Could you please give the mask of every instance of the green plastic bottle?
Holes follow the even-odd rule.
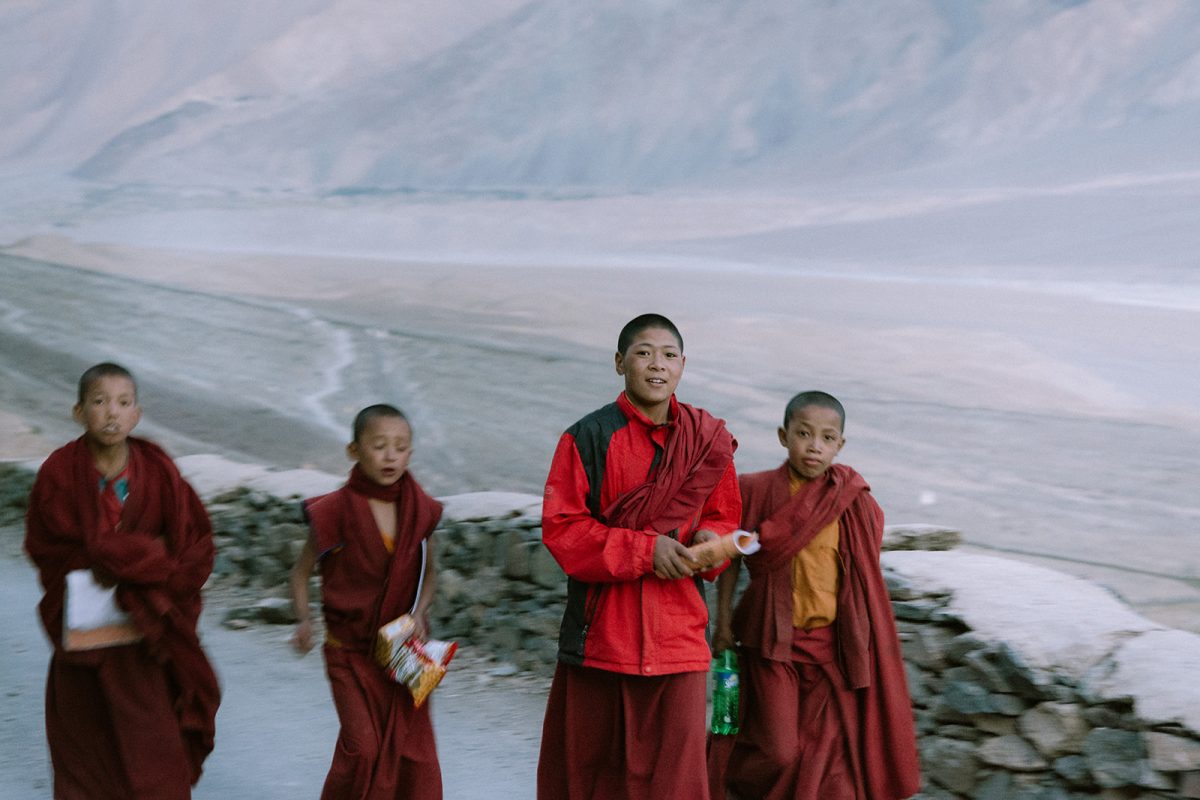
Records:
[[[731,649],[725,649],[719,653],[713,661],[711,670],[713,679],[711,733],[719,735],[733,735],[738,733],[739,699],[739,671],[736,653]]]

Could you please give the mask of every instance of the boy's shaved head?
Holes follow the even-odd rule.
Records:
[[[78,403],[83,406],[88,391],[97,380],[106,377],[118,377],[128,379],[133,385],[136,398],[137,386],[136,381],[130,371],[116,363],[108,362],[102,362],[87,369],[79,379],[78,388]]]
[[[786,406],[782,425],[786,429],[792,417],[803,408],[814,406],[830,409],[837,413],[841,421],[840,430],[844,432],[845,418],[845,412],[841,403],[834,396],[822,391],[806,391],[797,394],[791,398]]]
[[[397,418],[403,421],[411,427],[407,417],[402,411],[392,405],[384,404],[375,404],[362,409],[355,417],[352,429],[354,442],[358,442],[362,433],[369,424],[377,419],[386,417]]]
[[[681,353],[683,349],[683,341],[678,329],[668,318],[659,314],[649,313],[640,315],[629,322],[622,328],[618,338],[617,351],[623,356],[639,334],[648,329],[662,329],[671,333],[678,342]]]

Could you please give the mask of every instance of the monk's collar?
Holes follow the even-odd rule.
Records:
[[[637,420],[651,430],[671,428],[677,421],[679,416],[678,401],[674,394],[670,397],[667,420],[662,423],[656,423],[635,406],[623,390],[618,397],[618,405],[629,418]]]

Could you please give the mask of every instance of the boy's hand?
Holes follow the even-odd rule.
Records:
[[[311,619],[306,619],[299,622],[296,627],[291,640],[294,649],[302,655],[307,653],[312,649],[313,643],[313,636]]]
[[[730,624],[718,624],[714,633],[712,641],[712,648],[714,655],[718,654],[725,650],[734,648],[736,643]]]
[[[414,622],[414,635],[422,641],[427,641],[429,637],[429,629],[428,615],[427,611],[421,610],[417,610],[412,615]]]
[[[699,565],[691,556],[686,547],[676,540],[661,534],[656,537],[653,559],[654,572],[660,578],[668,580],[691,577]]]
[[[94,565],[91,569],[93,577],[97,584],[105,588],[111,588],[117,585],[117,579],[112,573],[100,566]]]
[[[699,529],[693,534],[692,543],[693,545],[700,544],[717,539],[719,536],[715,532],[708,529]]]

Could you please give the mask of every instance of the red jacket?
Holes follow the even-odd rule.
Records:
[[[559,657],[562,662],[629,674],[654,675],[707,670],[712,656],[706,637],[708,614],[700,580],[662,580],[653,574],[653,553],[657,534],[667,534],[687,545],[701,527],[722,535],[737,529],[742,507],[732,458],[736,443],[719,420],[672,397],[668,423],[657,426],[638,411],[622,393],[616,401],[588,415],[567,430],[559,441],[546,484],[543,508],[543,541],[568,576],[568,602],[560,632]],[[719,569],[705,575],[711,581]]]

